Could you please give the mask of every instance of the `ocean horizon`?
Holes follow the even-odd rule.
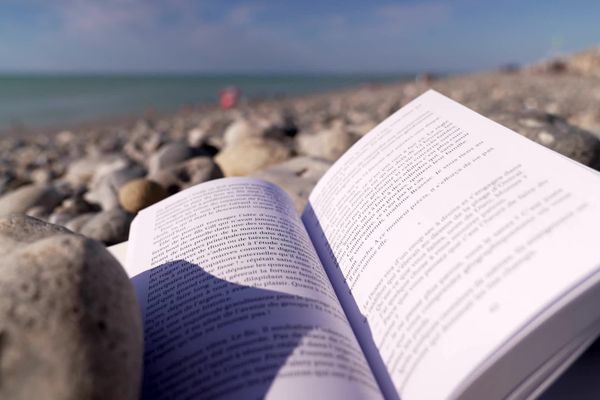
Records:
[[[39,128],[75,124],[121,117],[141,115],[150,110],[162,113],[175,112],[183,106],[205,104],[216,104],[220,90],[228,86],[236,86],[245,98],[251,100],[308,94],[358,86],[365,84],[378,84],[413,79],[417,74],[197,74],[16,74],[0,73],[0,133],[10,131],[24,131]]]

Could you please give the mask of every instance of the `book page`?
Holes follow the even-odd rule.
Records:
[[[600,261],[597,232],[600,221],[600,182],[599,175],[481,116],[434,91],[429,91],[395,113],[352,147],[323,177],[310,197],[303,220],[368,357],[380,359],[378,373],[388,373],[396,391],[404,399],[457,397],[479,368],[565,294],[598,273]],[[570,324],[563,330],[552,331],[554,345],[569,343]],[[573,326],[594,316],[571,320]],[[540,346],[534,351],[543,352],[545,347]]]
[[[127,257],[127,268],[138,294],[143,314],[145,339],[143,399],[202,398],[349,398],[355,396],[366,398],[383,398],[376,382],[292,202],[282,190],[267,182],[246,178],[228,178],[206,183],[184,191],[142,211],[134,220]]]

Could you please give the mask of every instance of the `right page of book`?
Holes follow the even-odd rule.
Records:
[[[597,232],[600,225],[600,175],[489,120],[434,91],[429,91],[392,115],[351,148],[323,177],[311,195],[303,220],[342,302],[376,372],[388,374],[402,399],[441,398],[456,395],[457,389],[502,345],[519,333],[534,317],[598,271],[600,260]]]

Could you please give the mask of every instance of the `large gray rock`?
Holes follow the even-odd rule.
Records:
[[[318,181],[331,165],[331,163],[325,160],[302,156],[293,158],[285,162],[275,165],[264,170],[257,172],[254,176],[276,184],[283,188],[290,196],[294,202],[296,210],[301,213],[306,205],[309,196],[312,190]]]
[[[600,140],[588,132],[569,124],[566,120],[559,116],[542,112],[534,111],[528,111],[519,113],[501,113],[489,115],[492,119],[512,129],[526,137],[585,165],[598,168],[600,160]]]
[[[158,183],[167,190],[168,194],[173,194],[184,189],[206,181],[223,177],[223,173],[217,164],[209,157],[196,157],[177,165],[164,169],[148,176],[150,179]]]
[[[130,224],[132,222],[133,216],[118,208],[97,213],[80,226],[78,232],[90,238],[104,242],[106,245],[110,245],[125,241],[128,239]]]
[[[259,170],[286,160],[291,156],[291,151],[289,147],[276,140],[252,137],[241,140],[235,144],[227,147],[215,156],[215,160],[223,172],[225,176],[243,176],[251,174]]]
[[[0,197],[0,216],[7,215],[11,213],[23,213],[32,208],[40,208],[42,211],[49,212],[61,202],[65,196],[53,187],[48,185],[27,185],[19,188]]]
[[[133,288],[121,266],[100,243],[75,235],[63,228],[24,216],[0,217],[0,336],[2,347],[0,362],[0,398],[14,400],[47,399],[75,400],[82,399],[138,399],[141,374],[143,345],[141,320]]]

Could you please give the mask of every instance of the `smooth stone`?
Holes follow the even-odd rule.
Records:
[[[64,179],[75,187],[84,186],[88,184],[95,178],[97,179],[102,176],[113,171],[119,170],[129,166],[131,162],[128,158],[118,154],[107,154],[109,155],[97,156],[91,156],[78,160],[77,160],[70,164],[65,175]]]
[[[157,172],[167,167],[178,164],[194,156],[193,150],[186,144],[181,142],[173,142],[164,145],[154,154],[150,158],[148,162],[148,168],[150,174]]]
[[[34,184],[21,187],[0,197],[0,216],[12,213],[23,213],[32,208],[37,207],[42,207],[45,211],[49,212],[63,200],[64,194],[60,192],[53,187],[48,185],[36,185]]]
[[[22,147],[15,151],[15,159],[20,167],[27,168],[31,168],[42,167],[48,161],[45,157],[44,150],[43,148],[36,144],[31,144],[27,146]]]
[[[575,71],[579,73],[584,75],[591,76],[600,77],[600,48],[594,48],[589,50],[573,55],[568,58],[568,66],[570,70]]]
[[[67,145],[74,141],[76,139],[76,135],[73,132],[65,130],[65,131],[58,132],[55,137],[56,142],[60,145]]]
[[[234,121],[225,129],[223,136],[225,146],[233,146],[243,140],[250,138],[262,137],[264,133],[265,127],[258,124],[257,122],[242,118]]]
[[[64,226],[71,231],[79,233],[82,227],[91,219],[98,213],[96,212],[88,212],[75,217],[66,222]]]
[[[286,146],[280,142],[272,139],[254,138],[247,138],[238,142],[234,145],[226,147],[219,153],[215,156],[215,160],[222,170],[225,176],[245,176],[267,167],[283,161],[289,158],[291,154],[291,150]]]
[[[196,157],[176,165],[162,170],[149,176],[150,179],[160,184],[170,195],[184,189],[206,181],[223,177],[223,173],[217,164],[209,157]]]
[[[233,146],[249,138],[259,138],[272,139],[284,142],[288,141],[290,137],[296,134],[297,129],[292,118],[272,110],[267,117],[259,117],[257,116],[245,118],[239,118],[233,121],[225,130],[223,134],[223,139],[225,146]]]
[[[134,290],[123,268],[100,243],[73,234],[66,229],[24,216],[14,215],[0,219],[0,250],[3,255],[0,262],[0,335],[2,347],[0,398],[15,400],[44,399],[107,399],[130,400],[138,399],[142,372],[143,340],[141,318]]]
[[[118,194],[119,202],[123,209],[134,214],[147,207],[167,197],[167,192],[161,185],[151,180],[142,178],[130,181],[121,187]]]
[[[143,167],[136,165],[130,167],[114,171],[102,176],[102,177],[93,181],[90,185],[90,191],[85,194],[84,197],[87,201],[100,205],[103,210],[109,210],[119,207],[118,192],[120,188],[128,182],[137,178],[143,177],[146,173]]]
[[[332,161],[336,160],[349,149],[357,139],[341,128],[333,128],[313,133],[302,132],[296,136],[296,150],[301,154]]]
[[[48,221],[51,215],[50,215],[48,210],[44,207],[40,206],[35,206],[25,211],[25,213],[24,214],[30,217],[36,218],[44,221]]]
[[[97,206],[89,203],[80,197],[76,196],[74,197],[68,198],[63,201],[60,206],[56,207],[52,213],[47,219],[48,222],[60,225],[65,226],[72,220],[82,214],[98,210]],[[27,214],[31,216],[36,216],[29,213]]]
[[[10,192],[31,182],[16,174],[14,170],[2,170],[0,173],[0,195],[5,194]]]
[[[40,168],[34,170],[30,172],[29,176],[32,182],[39,185],[43,185],[51,183],[51,182],[54,177],[52,171],[46,168]]]
[[[188,144],[192,147],[200,147],[206,144],[210,135],[208,131],[199,127],[197,127],[190,130],[187,134],[187,140]]]
[[[600,106],[598,108],[581,112],[569,118],[569,122],[573,124],[594,134],[594,136],[600,138]]]
[[[312,190],[322,176],[328,170],[332,163],[328,161],[304,156],[300,156],[270,167],[254,174],[255,177],[271,182],[281,187],[289,194],[293,201],[297,211],[301,213],[307,204],[308,198]]]
[[[79,228],[78,232],[87,237],[104,242],[107,246],[124,241],[128,239],[130,225],[133,219],[132,215],[120,209],[111,209],[113,210],[101,211],[90,218]]]
[[[348,126],[348,132],[352,135],[357,137],[361,137],[365,135],[375,128],[378,124],[377,122],[364,122],[362,123]]]
[[[131,133],[129,139],[126,143],[123,149],[124,153],[128,155],[133,160],[141,164],[145,164],[148,160],[148,157],[156,152],[161,145],[165,142],[167,136],[163,133],[154,131],[142,124],[138,124]]]
[[[56,211],[49,215],[47,219],[45,218],[41,218],[50,223],[62,226],[64,226],[71,220],[77,216],[77,215],[69,211],[65,211],[61,210],[62,211]],[[30,212],[27,213],[27,216],[38,217]]]

